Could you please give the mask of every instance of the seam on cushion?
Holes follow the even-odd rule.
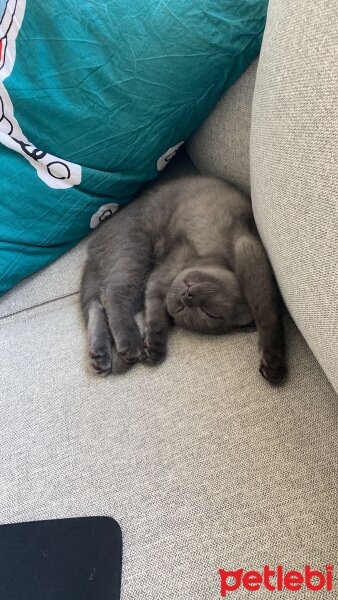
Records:
[[[79,291],[68,294],[66,294],[57,298],[52,299],[39,303],[33,305],[13,312],[3,316],[0,316],[0,323],[17,315],[19,315],[24,313],[28,313],[33,310],[47,305],[50,304],[56,303],[65,299],[70,298],[70,297],[79,295]]]

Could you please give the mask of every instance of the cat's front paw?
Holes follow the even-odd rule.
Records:
[[[284,353],[279,350],[272,350],[263,352],[259,371],[264,378],[272,385],[277,385],[281,384],[285,380],[287,373],[287,369],[285,361]]]
[[[144,361],[150,365],[154,365],[162,362],[166,358],[167,350],[166,335],[162,332],[148,331],[145,336],[144,341]]]
[[[118,354],[123,360],[127,365],[132,365],[138,362],[141,362],[143,358],[143,341],[141,335],[138,328],[125,334],[119,339],[115,339],[116,345],[116,349]]]

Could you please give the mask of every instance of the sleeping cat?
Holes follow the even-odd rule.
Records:
[[[272,384],[279,383],[285,377],[284,338],[278,291],[268,259],[257,232],[249,199],[229,184],[219,179],[199,176],[187,176],[166,182],[158,182],[139,195],[138,199],[120,210],[113,218],[104,222],[93,235],[89,244],[88,257],[82,280],[81,303],[88,330],[90,366],[97,374],[120,373],[130,365],[142,360],[153,364],[165,359],[169,329],[172,323],[198,332],[219,334],[255,321],[258,332],[261,355],[260,373]],[[145,315],[145,334],[143,339],[134,316],[143,306]]]

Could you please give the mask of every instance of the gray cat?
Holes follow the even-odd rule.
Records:
[[[188,176],[167,182],[158,182],[139,195],[138,199],[120,210],[113,218],[104,222],[91,238],[82,283],[81,302],[89,337],[89,354],[91,367],[97,374],[120,373],[130,365],[143,360],[154,365],[165,358],[168,334],[171,323],[202,333],[219,334],[255,321],[262,355],[260,373],[272,384],[278,384],[286,374],[283,330],[278,291],[268,259],[257,232],[249,199],[229,184],[219,179],[199,176]],[[134,316],[144,305],[145,311],[145,334],[143,339]]]

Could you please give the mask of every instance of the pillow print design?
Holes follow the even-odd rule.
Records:
[[[58,189],[65,189],[81,184],[81,166],[49,154],[37,147],[27,139],[14,115],[14,108],[3,81],[11,74],[15,63],[16,53],[16,39],[23,21],[26,5],[26,0],[0,0],[0,143],[20,154],[32,165],[40,179],[51,188]]]

